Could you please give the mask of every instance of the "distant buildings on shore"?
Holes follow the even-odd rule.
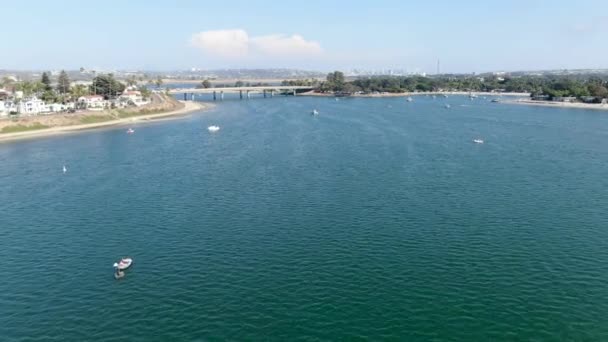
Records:
[[[64,103],[47,103],[34,95],[25,97],[21,91],[9,92],[0,88],[0,118],[8,116],[12,114],[26,116],[54,114],[54,113],[75,112],[78,110],[99,111],[112,108],[125,108],[131,106],[142,106],[148,104],[149,100],[144,98],[140,91],[127,87],[123,93],[112,99],[107,100],[101,95],[86,95]]]

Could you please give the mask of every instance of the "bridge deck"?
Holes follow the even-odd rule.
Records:
[[[315,88],[311,86],[257,86],[253,87],[233,87],[211,88],[182,88],[170,89],[169,93],[173,94],[184,93],[194,94],[195,93],[205,93],[222,92],[226,93],[239,92],[246,92],[279,91],[307,90],[312,90]]]

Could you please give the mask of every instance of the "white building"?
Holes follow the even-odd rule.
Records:
[[[144,105],[148,103],[148,101],[144,100],[143,96],[142,96],[140,91],[132,90],[128,90],[124,89],[126,90],[119,96],[119,101],[121,102],[125,102],[136,106],[140,106]]]
[[[104,100],[103,96],[99,95],[89,95],[78,98],[78,101],[79,107],[88,109],[93,110],[103,110],[107,105],[107,101]]]
[[[3,117],[8,115],[9,114],[6,107],[5,106],[5,102],[0,100],[0,117]]]
[[[69,109],[73,109],[74,107],[74,103],[69,103],[65,104],[59,103],[53,103],[49,104],[46,104],[46,105],[43,112],[49,113],[53,113],[65,111]]]
[[[25,98],[17,104],[17,109],[16,111],[20,114],[35,115],[43,112],[46,108],[45,102],[39,99],[35,96]]]

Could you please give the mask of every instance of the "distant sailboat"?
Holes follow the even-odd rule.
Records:
[[[130,127],[127,131],[127,134],[133,134],[135,131],[131,128]]]
[[[450,104],[446,104],[445,107],[447,109],[451,108]]]
[[[67,171],[67,169],[65,165],[63,165],[63,170],[62,168],[64,175]]]
[[[314,108],[311,114],[313,115],[317,115],[320,113],[315,109]]]
[[[405,100],[408,102],[413,102],[413,101],[412,97],[409,97]]]

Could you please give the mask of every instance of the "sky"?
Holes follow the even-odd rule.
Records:
[[[360,69],[404,69],[409,71],[435,73],[438,59],[442,73],[591,68],[608,68],[608,0],[580,0],[574,3],[565,0],[457,1],[438,0],[430,1],[316,1],[153,1],[149,0],[55,1],[0,0],[0,20],[3,33],[0,48],[0,69],[40,70],[63,69],[179,70],[192,68],[209,69],[244,68],[292,68],[322,71]]]

